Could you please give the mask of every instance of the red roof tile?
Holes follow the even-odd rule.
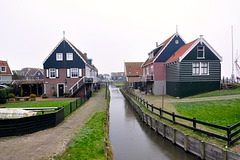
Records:
[[[191,47],[198,39],[197,39],[193,41],[185,45],[184,45],[177,50],[168,60],[166,63],[167,63],[177,60]]]
[[[6,66],[6,72],[1,72],[1,71],[0,69],[0,74],[10,74],[11,75],[12,74],[7,62],[8,61],[1,61],[0,59],[0,68],[2,66]]]
[[[142,75],[142,70],[141,65],[144,63],[142,62],[125,62],[126,74],[126,76],[138,76]],[[130,75],[129,73],[130,71]]]

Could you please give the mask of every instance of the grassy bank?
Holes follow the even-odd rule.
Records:
[[[236,95],[240,94],[240,85],[238,84],[237,84],[234,86],[238,88],[230,90],[219,90],[206,93],[193,96],[187,97],[185,98],[194,98],[209,97],[221,96],[232,95]]]
[[[54,100],[38,101],[29,101],[23,102],[13,103],[1,104],[0,107],[3,106],[7,107],[8,108],[23,108],[40,107],[62,107],[64,105],[70,104],[68,103],[75,101],[72,99],[67,99],[65,100]]]
[[[55,158],[59,160],[66,159],[96,159],[100,160],[102,159],[106,159],[106,157],[104,151],[104,126],[105,112],[97,112],[92,118],[82,129],[76,136],[68,148],[63,155]]]
[[[240,120],[240,110],[239,105],[240,103],[240,99],[232,99],[228,100],[224,100],[210,101],[192,102],[188,102],[184,103],[185,102],[178,103],[174,103],[175,106],[179,114],[183,116],[191,118],[195,117],[199,120],[210,123],[223,126],[232,125],[238,123]]]

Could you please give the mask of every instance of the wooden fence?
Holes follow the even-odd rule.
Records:
[[[31,133],[50,128],[54,127],[61,123],[64,119],[78,108],[88,100],[85,96],[75,100],[74,102],[70,102],[70,104],[58,108],[58,111],[51,113],[44,114],[44,112],[43,111],[41,115],[39,115],[28,117],[13,119],[0,119],[0,137],[12,136],[16,136]]]
[[[227,141],[228,145],[231,145],[238,141],[240,139],[240,135],[237,135],[240,133],[240,129],[236,129],[240,126],[240,122],[232,126],[229,125],[225,127],[226,126],[222,126],[209,123],[198,120],[194,117],[192,118],[188,118],[183,116],[177,115],[173,112],[171,113],[164,110],[160,108],[155,107],[153,104],[149,104],[145,99],[143,99],[132,92],[128,89],[126,91],[127,95],[128,94],[133,98],[140,103],[149,111],[153,114],[160,117],[174,124],[177,124],[181,126],[192,130],[197,132],[205,134],[209,136],[217,138],[222,140]],[[226,132],[225,136],[219,134],[206,131],[199,128],[197,128],[197,124],[199,124],[216,129],[222,130]],[[191,122],[192,125],[191,126],[183,123],[176,120],[176,118],[180,118],[179,119]],[[164,114],[169,115],[168,117],[164,116]],[[171,118],[171,119],[169,118],[170,116]]]

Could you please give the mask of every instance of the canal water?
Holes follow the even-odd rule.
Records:
[[[117,160],[195,160],[199,159],[195,156],[186,152],[181,148],[159,135],[153,130],[149,128],[146,124],[141,121],[139,117],[122,95],[119,89],[112,86],[109,87],[111,97],[110,104],[110,124],[109,131],[110,141],[113,148],[114,159]]]

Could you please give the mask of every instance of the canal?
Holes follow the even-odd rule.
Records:
[[[199,158],[191,154],[186,152],[181,148],[159,135],[140,120],[139,116],[136,113],[131,107],[129,103],[125,99],[118,88],[113,87],[115,86],[110,86],[109,88],[111,96],[110,105],[110,125],[109,129],[110,141],[113,148],[114,160],[157,160],[155,159],[163,160],[194,160]]]

